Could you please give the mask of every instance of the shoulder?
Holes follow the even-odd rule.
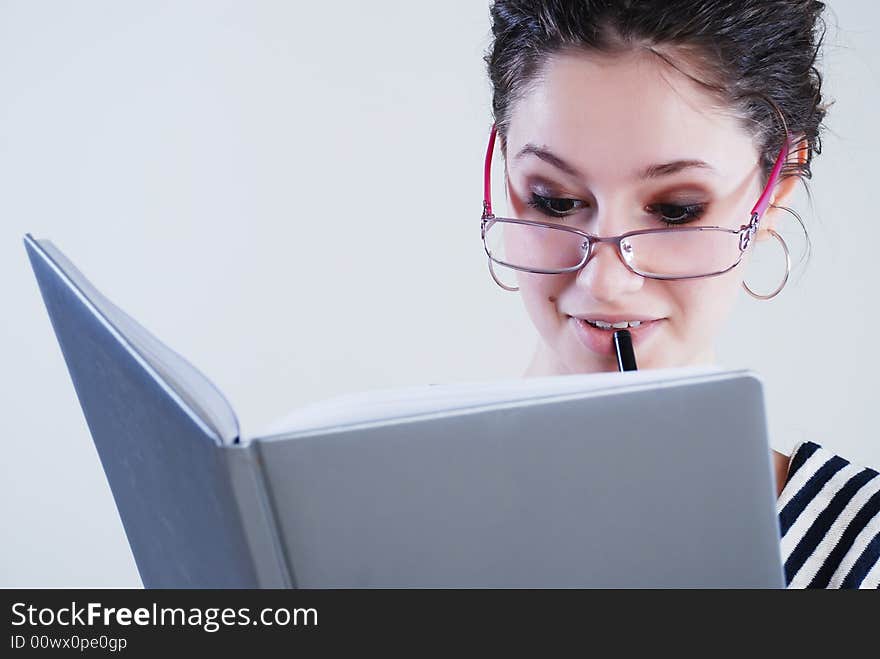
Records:
[[[880,478],[877,470],[857,465],[814,442],[808,441],[796,445],[789,462],[785,483],[777,501],[781,539],[781,550],[786,580],[790,588],[880,588]]]

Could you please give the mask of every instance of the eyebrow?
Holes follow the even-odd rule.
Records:
[[[697,159],[684,159],[663,163],[651,165],[641,170],[636,176],[641,179],[653,179],[671,175],[690,168],[704,169],[714,174],[718,174],[717,170],[707,162]],[[578,169],[547,149],[528,143],[516,154],[515,159],[520,159],[528,155],[532,155],[554,166],[569,175],[580,178],[584,178]]]

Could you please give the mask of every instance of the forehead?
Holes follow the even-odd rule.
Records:
[[[513,156],[526,142],[545,147],[586,171],[594,171],[600,162],[603,174],[626,176],[649,164],[689,158],[705,160],[721,171],[754,166],[758,156],[753,138],[729,109],[722,107],[713,95],[651,53],[632,53],[612,56],[577,53],[551,57],[540,74],[512,108],[507,139],[507,156]]]

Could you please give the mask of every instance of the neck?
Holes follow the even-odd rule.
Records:
[[[714,365],[716,361],[715,351],[713,345],[708,345],[702,352],[698,354],[691,360],[684,365],[688,366],[707,365]]]
[[[548,349],[545,343],[539,339],[536,346],[532,359],[524,374],[524,377],[534,377],[567,374],[570,372],[558,359],[555,353]]]

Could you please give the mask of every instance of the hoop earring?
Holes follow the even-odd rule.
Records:
[[[744,289],[754,298],[762,300],[769,300],[776,296],[783,289],[787,282],[791,271],[791,263],[789,250],[787,245],[781,236],[771,228],[767,231],[781,243],[784,253],[786,264],[786,272],[781,284],[771,293],[767,295],[757,294],[750,289],[744,280],[741,282]]]
[[[509,286],[500,281],[496,275],[494,271],[491,258],[488,258],[488,264],[489,270],[492,277],[496,284],[506,291],[516,292],[520,289],[518,286],[514,287]]]

